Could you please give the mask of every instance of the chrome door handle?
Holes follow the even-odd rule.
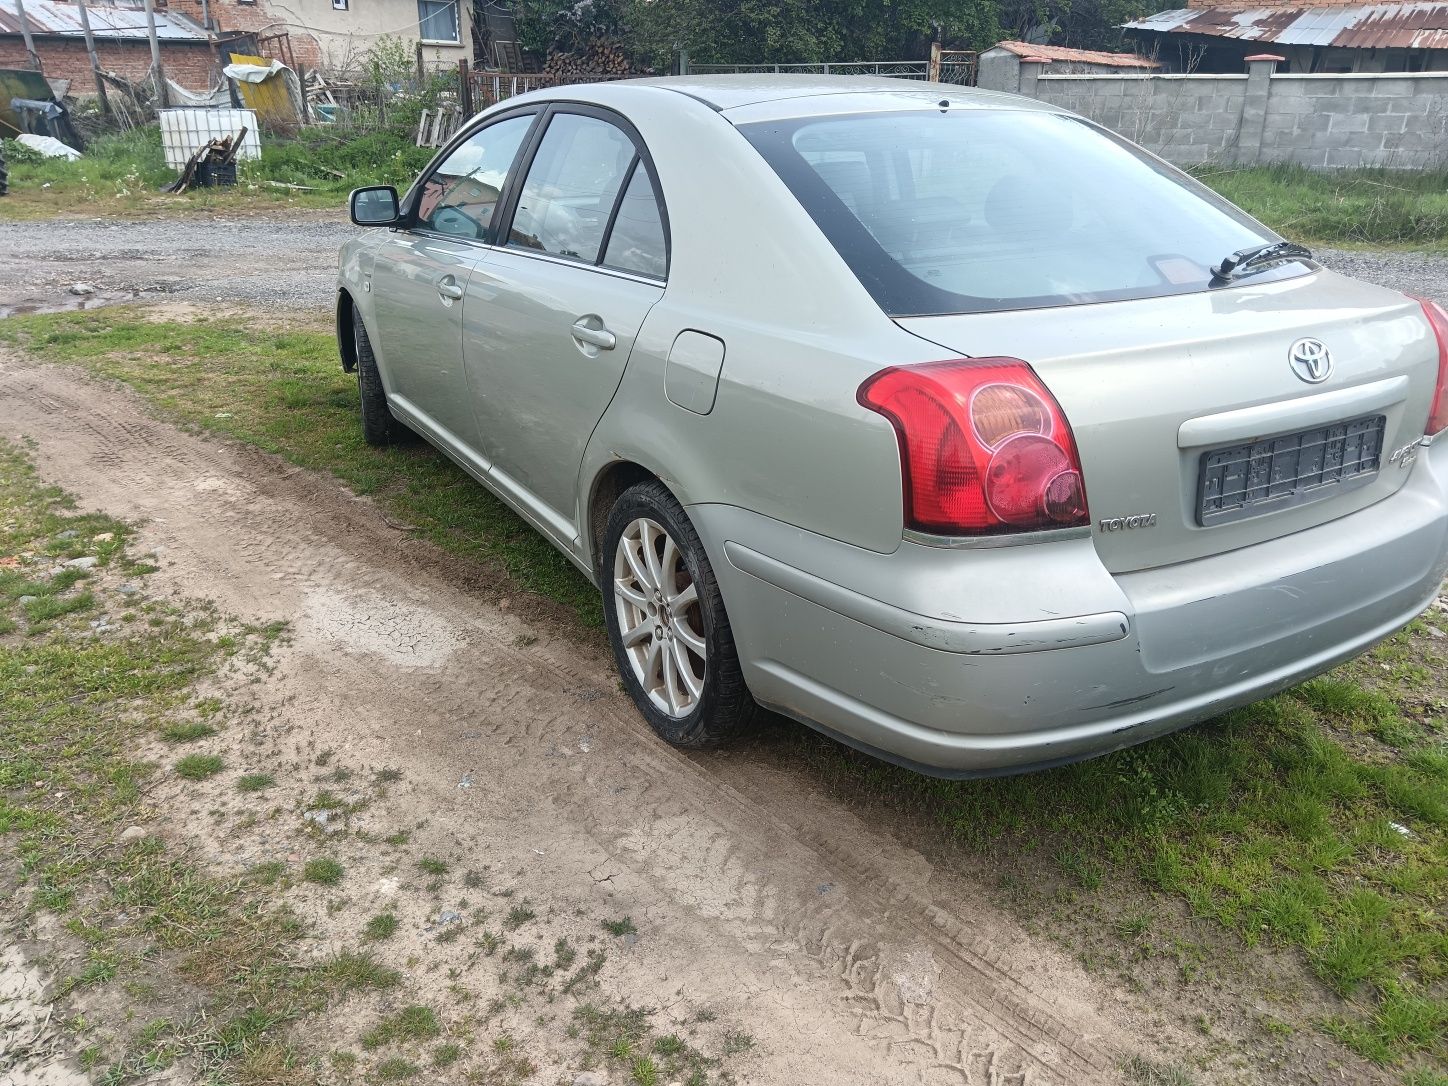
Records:
[[[589,344],[603,350],[613,350],[616,345],[616,336],[605,328],[595,328],[581,320],[572,325],[571,331],[573,338],[581,342]]]
[[[453,275],[449,274],[441,278],[437,283],[438,294],[445,300],[461,300],[464,296],[464,288],[458,285]]]

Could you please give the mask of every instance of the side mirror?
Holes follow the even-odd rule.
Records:
[[[400,218],[398,193],[392,186],[374,186],[354,190],[350,196],[349,206],[351,222],[360,226],[391,226],[397,224]]]

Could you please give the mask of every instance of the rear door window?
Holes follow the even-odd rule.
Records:
[[[633,140],[617,126],[593,116],[560,113],[553,116],[535,154],[520,193],[509,234],[508,245],[593,264],[599,260],[615,205],[632,171],[636,156]]]
[[[657,196],[643,160],[636,160],[630,180],[623,193],[608,241],[602,263],[609,267],[661,279],[667,276],[667,244]]]
[[[1036,111],[956,109],[838,116],[745,125],[741,130],[772,166],[883,309],[896,316],[992,311],[1170,295],[1208,289],[1213,279],[1211,267],[1236,250],[1275,239],[1270,232],[1187,176],[1075,117]],[[1250,284],[1301,274],[1308,268],[1293,262],[1251,277]]]

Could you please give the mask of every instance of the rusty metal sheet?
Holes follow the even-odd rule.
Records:
[[[999,42],[991,48],[1001,48],[1021,57],[1039,57],[1053,61],[1090,64],[1107,67],[1157,69],[1163,67],[1159,62],[1130,53],[1119,53],[1046,45],[1038,45],[1020,41],[1009,40]]]
[[[1323,7],[1265,7],[1245,10],[1221,8],[1185,8],[1171,10],[1125,24],[1128,29],[1201,35],[1294,45],[1358,48],[1448,48],[1448,3],[1443,0],[1417,0],[1408,3]]]

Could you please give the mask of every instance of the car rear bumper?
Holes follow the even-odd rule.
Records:
[[[1090,757],[1154,738],[1272,694],[1329,669],[1392,634],[1432,601],[1448,568],[1448,441],[1423,448],[1409,480],[1391,498],[1322,526],[1236,551],[1153,570],[1113,576],[1102,568],[1089,537],[997,549],[944,550],[907,543],[891,555],[875,555],[725,505],[691,508],[721,583],[750,690],[762,704],[892,760],[935,774],[966,776],[1015,772]]]

